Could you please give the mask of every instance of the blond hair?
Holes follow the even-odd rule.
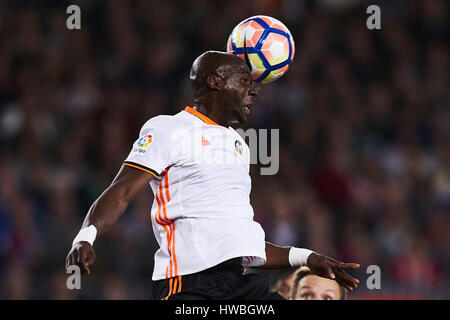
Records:
[[[307,267],[302,267],[295,271],[292,283],[290,295],[291,299],[295,299],[295,298],[298,288],[299,283],[301,279],[308,275],[314,275],[314,273]],[[340,300],[346,300],[347,298],[347,290],[342,286],[338,283],[340,290]]]

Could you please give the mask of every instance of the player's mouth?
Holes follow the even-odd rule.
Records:
[[[244,109],[243,107],[245,113],[248,115],[250,114],[253,106],[252,104],[248,104],[244,105]]]

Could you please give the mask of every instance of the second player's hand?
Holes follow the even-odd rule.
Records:
[[[66,259],[66,269],[71,265],[76,265],[80,267],[82,274],[91,274],[90,268],[94,263],[96,258],[94,250],[90,243],[83,241],[77,243],[73,246]]]
[[[336,280],[337,282],[348,290],[352,291],[352,290],[358,286],[359,280],[347,274],[345,270],[351,269],[355,269],[360,267],[360,265],[355,263],[345,263],[339,262],[333,259],[321,254],[313,253],[308,257],[307,262],[308,266],[313,273],[319,276]]]

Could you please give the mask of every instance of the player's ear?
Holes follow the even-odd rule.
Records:
[[[209,88],[213,90],[221,90],[222,88],[222,80],[219,76],[213,75],[209,75],[207,78],[207,83]]]

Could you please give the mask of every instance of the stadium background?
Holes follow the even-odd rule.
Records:
[[[449,4],[446,0],[376,1],[307,1],[283,0],[221,1],[200,0],[180,1],[75,1],[1,1],[0,10],[0,299],[147,299],[150,292],[153,255],[156,249],[148,214],[152,198],[150,189],[143,191],[112,230],[96,242],[97,259],[93,276],[82,279],[82,290],[67,291],[64,261],[88,208],[112,180],[145,120],[159,114],[173,114],[191,101],[188,74],[193,59],[206,49],[224,50],[228,35],[236,24],[248,16],[266,14],[278,18],[290,28],[296,42],[296,55],[290,70],[282,79],[264,87],[250,126],[256,128],[279,128],[281,133],[280,172],[275,176],[259,176],[254,165],[252,200],[256,218],[265,228],[268,240],[278,244],[307,247],[344,261],[359,262],[362,266],[356,274],[362,285],[350,298],[407,298],[450,299],[450,138],[448,16]],[[66,7],[71,4],[80,5],[82,15],[82,30],[70,32],[66,27]],[[373,264],[381,266],[382,290],[367,291],[365,267]],[[382,30],[369,31],[366,27],[366,6],[377,3],[381,8]]]

